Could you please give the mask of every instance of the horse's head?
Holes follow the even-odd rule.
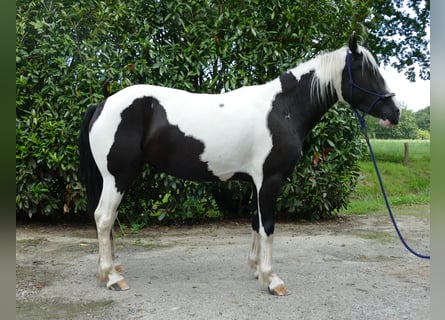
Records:
[[[382,76],[379,71],[377,63],[369,51],[362,46],[358,46],[356,37],[354,31],[349,40],[349,49],[346,55],[346,65],[343,71],[342,78],[342,94],[344,99],[354,108],[381,119],[380,124],[385,125],[395,125],[399,123],[400,117],[400,110],[394,97],[394,93],[390,92]]]

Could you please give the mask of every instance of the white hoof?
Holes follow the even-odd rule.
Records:
[[[129,289],[130,288],[122,276],[118,275],[111,275],[109,276],[109,280],[107,283],[107,288],[113,291],[125,291]]]

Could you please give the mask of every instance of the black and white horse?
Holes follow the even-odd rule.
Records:
[[[245,87],[222,94],[197,94],[170,88],[150,85],[133,85],[118,92],[86,111],[82,125],[80,151],[81,169],[86,180],[89,208],[94,211],[99,245],[99,280],[106,282],[107,287],[114,290],[124,290],[129,289],[118,267],[113,264],[113,248],[111,230],[117,215],[117,210],[123,196],[146,163],[176,177],[197,181],[210,181],[245,180],[253,182],[256,192],[257,209],[252,221],[252,244],[248,257],[248,264],[262,283],[272,294],[285,295],[287,291],[284,282],[272,269],[272,247],[275,221],[274,210],[281,183],[290,173],[300,157],[304,138],[333,104],[339,101],[345,101],[355,108],[381,119],[383,125],[398,124],[400,116],[400,110],[379,71],[375,60],[368,50],[358,45],[354,32],[349,39],[349,46],[317,56],[265,84]]]

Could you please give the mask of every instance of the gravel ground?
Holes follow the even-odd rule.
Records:
[[[368,215],[363,216],[342,217],[333,221],[310,224],[279,223],[276,227],[274,249],[274,268],[287,285],[291,295],[283,297],[271,296],[254,278],[247,266],[247,256],[250,245],[250,226],[243,222],[225,222],[194,226],[146,228],[133,235],[126,235],[115,240],[118,259],[125,267],[125,277],[131,288],[124,292],[112,292],[96,279],[98,252],[94,229],[63,226],[18,225],[16,229],[16,319],[270,319],[430,319],[430,262],[413,256],[404,249],[386,215]],[[423,253],[429,253],[429,206],[416,206],[396,218],[409,243]]]

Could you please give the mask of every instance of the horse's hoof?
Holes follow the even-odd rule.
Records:
[[[272,290],[269,286],[268,289],[269,293],[276,296],[284,296],[289,295],[289,293],[284,285],[283,284],[278,286],[273,289]]]
[[[125,291],[129,289],[130,288],[127,284],[125,280],[121,280],[116,283],[109,285],[108,288],[113,291]]]

